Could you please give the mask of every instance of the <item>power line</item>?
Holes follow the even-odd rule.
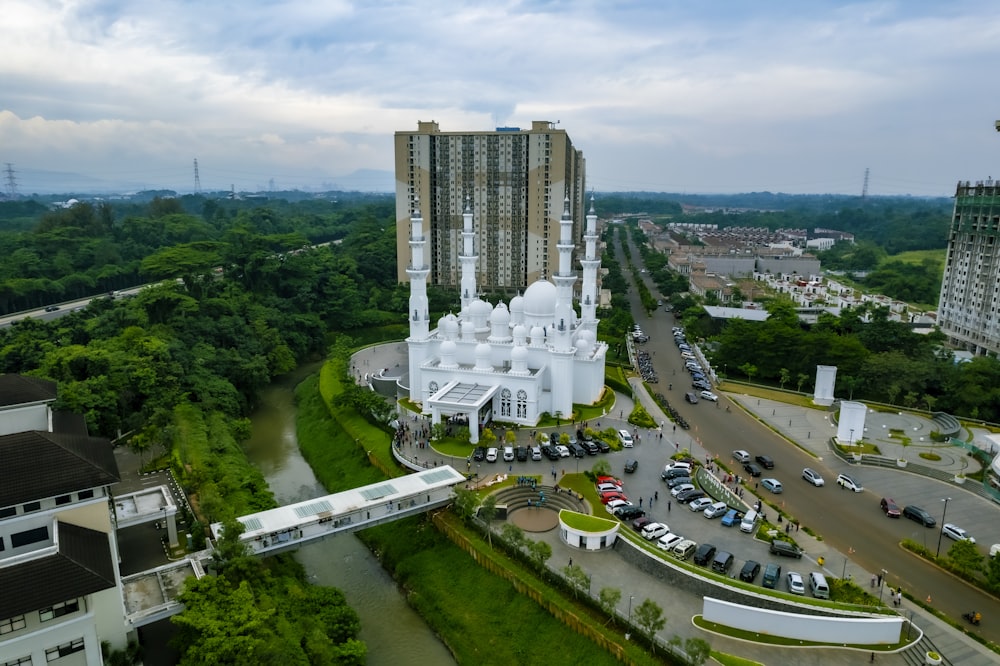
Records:
[[[17,186],[15,174],[12,163],[6,163],[5,171],[4,171],[7,195],[11,200],[16,199],[18,195],[17,190]]]

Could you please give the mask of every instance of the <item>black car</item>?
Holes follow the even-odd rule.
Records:
[[[774,555],[778,555],[788,557],[792,557],[800,560],[802,556],[802,551],[792,543],[777,539],[773,539],[769,548],[769,552]]]
[[[638,464],[637,460],[633,459],[627,459],[624,466],[624,471],[627,473],[633,473],[636,471]]]
[[[743,566],[739,574],[739,579],[744,582],[753,583],[761,568],[761,564],[753,560],[747,560]]]
[[[679,504],[686,504],[696,499],[707,496],[706,494],[702,489],[695,488],[681,493],[675,498]]]
[[[745,471],[752,477],[760,477],[762,473],[760,467],[753,463],[745,463],[743,466]]]
[[[678,477],[671,478],[666,481],[668,488],[673,488],[679,485],[687,483],[692,483],[691,477],[687,476],[682,476]]]
[[[596,455],[599,451],[599,447],[596,443],[591,440],[582,440],[577,443],[584,448],[588,455]]]
[[[690,476],[690,470],[680,467],[679,467],[666,470],[661,473],[661,479],[668,481],[675,478]]]
[[[542,446],[541,449],[543,455],[552,461],[556,461],[560,459],[560,455],[553,446],[547,444]]]
[[[644,510],[635,506],[630,505],[628,506],[623,506],[616,509],[614,515],[621,520],[625,521],[629,521],[646,515]]]
[[[596,444],[598,448],[601,453],[606,453],[610,452],[611,448],[609,444],[602,440],[596,440]]]
[[[705,566],[714,558],[717,548],[712,544],[708,543],[704,543],[699,545],[694,554],[693,559],[694,563],[698,565]]]
[[[926,527],[934,527],[936,524],[936,520],[925,510],[914,505],[907,505],[903,510],[902,514],[903,516],[922,524]]]
[[[773,459],[766,455],[757,455],[755,459],[762,467],[769,470],[774,469],[775,465]]]
[[[560,444],[560,433],[553,432],[549,434],[550,444],[555,445]]]
[[[486,454],[486,448],[482,446],[477,446],[474,450],[472,457],[475,462],[481,462],[485,460]]]
[[[44,308],[45,312],[52,312],[60,310],[60,306],[55,305],[51,305]]]
[[[518,446],[515,450],[515,454],[517,461],[524,462],[528,460],[528,449],[524,446]]]

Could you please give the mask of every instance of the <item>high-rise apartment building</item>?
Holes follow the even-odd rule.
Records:
[[[475,233],[474,248],[479,258],[476,268],[476,283],[485,291],[521,292],[537,280],[548,278],[558,271],[560,223],[567,198],[573,223],[572,240],[578,251],[582,251],[585,196],[585,160],[564,131],[547,121],[534,121],[528,130],[504,126],[488,132],[442,132],[434,122],[419,122],[417,131],[398,131],[395,136],[396,213],[397,217],[397,281],[408,282],[410,219],[416,210],[424,217],[429,269],[428,284],[460,287],[463,240],[463,212],[473,211]]]
[[[942,331],[947,335],[951,344],[979,355],[1000,355],[1000,183],[990,180],[972,185],[967,181],[959,183],[956,191],[954,212],[949,233],[949,240],[938,312],[938,321]]]

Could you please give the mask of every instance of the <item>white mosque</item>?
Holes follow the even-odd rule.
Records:
[[[435,424],[454,415],[467,416],[473,443],[478,442],[480,427],[491,419],[530,426],[536,424],[543,413],[569,418],[575,404],[593,404],[603,395],[607,344],[597,340],[597,276],[601,261],[595,254],[598,240],[593,202],[587,216],[584,235],[586,257],[580,261],[583,275],[579,318],[572,306],[573,286],[577,278],[572,269],[572,222],[567,198],[560,224],[559,269],[552,282],[542,279],[530,285],[523,295],[512,298],[509,307],[500,301],[495,307],[477,297],[475,270],[478,259],[474,249],[473,214],[467,205],[463,218],[461,269],[461,313],[444,315],[431,330],[426,289],[429,269],[425,256],[426,238],[418,205],[411,216],[410,240],[411,264],[407,271],[410,279],[408,356],[410,400],[419,403]]]

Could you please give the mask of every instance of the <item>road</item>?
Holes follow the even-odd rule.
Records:
[[[721,395],[719,408],[704,400],[693,406],[683,400],[684,391],[691,390],[689,377],[673,341],[671,327],[677,325],[672,315],[661,309],[647,317],[636,292],[631,293],[631,313],[651,339],[644,346],[653,356],[653,362],[660,381],[652,390],[662,392],[692,427],[689,434],[733,469],[739,469],[731,457],[732,450],[747,449],[752,455],[769,454],[776,462],[776,469],[764,475],[781,479],[785,493],[768,497],[842,553],[850,553],[851,560],[872,573],[886,568],[888,583],[894,587],[898,585],[918,599],[931,599],[933,607],[961,622],[961,613],[977,608],[985,617],[979,635],[1000,644],[1000,603],[900,548],[901,539],[926,540],[928,547],[935,551],[940,529],[925,528],[912,521],[887,519],[878,507],[881,496],[893,496],[901,505],[917,502],[937,516],[940,528],[941,498],[952,497],[948,507],[949,522],[968,525],[975,515],[987,514],[989,523],[996,524],[996,507],[970,493],[932,479],[890,470],[859,470],[832,456],[820,460],[789,442]],[[838,473],[863,473],[866,490],[860,494],[842,490],[834,482]],[[816,488],[801,479],[801,469],[809,465],[826,478],[826,487]],[[657,294],[658,288],[643,274],[652,293]],[[627,266],[620,249],[616,252],[623,267]],[[635,264],[642,265],[638,252],[633,252]],[[946,538],[941,551],[946,552],[951,543]]]

